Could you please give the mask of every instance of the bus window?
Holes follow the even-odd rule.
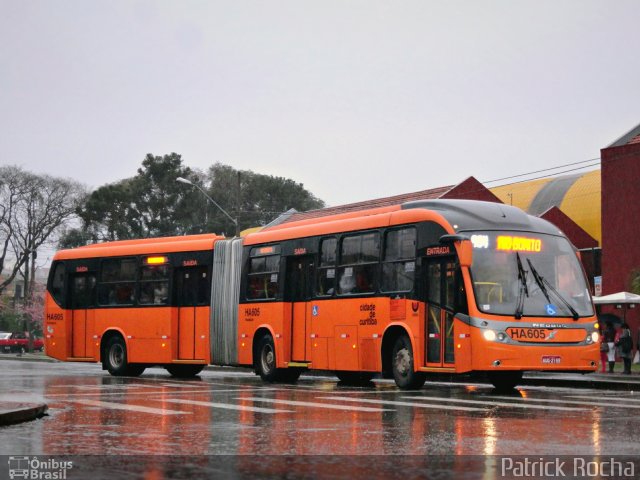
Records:
[[[248,282],[247,299],[253,300],[258,299],[271,299],[275,298],[278,292],[278,276],[280,260],[280,255],[272,255],[268,256],[251,258],[250,267],[248,278]]]
[[[128,258],[126,259],[110,259],[102,261],[102,268],[98,290],[99,305],[129,305],[133,304],[135,285],[135,281],[137,262],[135,258]]]
[[[416,240],[416,231],[414,227],[397,230],[388,231],[385,238],[384,261],[382,267],[382,279],[381,290],[385,292],[406,291],[413,290],[415,266]]]
[[[50,287],[49,291],[55,301],[59,306],[63,306],[65,298],[64,291],[64,285],[65,267],[63,263],[57,263],[53,269],[50,283]]]
[[[335,288],[336,267],[335,267],[337,248],[337,238],[326,238],[321,241],[321,248],[320,265],[318,271],[318,282],[316,292],[316,296],[328,296],[333,295]]]
[[[169,299],[169,265],[144,265],[141,269],[139,297],[138,300],[141,305],[164,305],[168,303]]]
[[[95,301],[95,291],[96,281],[95,274],[91,273],[84,273],[80,274],[72,275],[71,288],[71,308],[76,309],[85,309],[94,305]]]
[[[197,267],[189,267],[176,269],[175,281],[176,303],[179,307],[190,306],[200,306],[209,305],[210,301],[210,285],[208,275],[208,270],[206,266],[201,266]]]
[[[340,260],[340,265],[338,269],[338,276],[339,280],[338,287],[339,294],[350,294],[371,293],[375,291],[375,286],[376,274],[379,256],[379,235],[377,232],[369,233],[346,237],[342,240]]]
[[[441,274],[441,263],[429,263],[427,269],[428,286],[427,293],[427,299],[429,303],[433,303],[440,304],[441,298],[441,280],[440,282]]]

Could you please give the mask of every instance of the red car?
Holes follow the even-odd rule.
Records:
[[[0,332],[0,352],[11,352],[24,353],[28,351],[29,341],[28,334],[20,332],[9,333],[7,332]],[[44,343],[42,339],[34,338],[32,347],[34,351],[43,351],[44,347]]]

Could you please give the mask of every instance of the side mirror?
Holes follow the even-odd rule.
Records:
[[[472,265],[473,255],[473,246],[470,240],[470,238],[465,235],[459,234],[448,234],[440,237],[439,241],[443,244],[454,244],[457,251],[459,262],[462,267],[469,267]]]

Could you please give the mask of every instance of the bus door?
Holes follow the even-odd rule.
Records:
[[[88,348],[92,343],[92,338],[94,327],[94,310],[91,308],[94,304],[96,288],[96,277],[95,273],[78,273],[71,276],[71,343],[71,357],[78,358],[84,358],[93,357],[93,349]]]
[[[178,352],[177,359],[182,360],[204,360],[206,356],[206,349],[209,343],[203,340],[208,338],[207,331],[209,323],[209,308],[199,308],[209,306],[210,290],[210,284],[207,266],[179,267],[175,271],[175,279],[176,303],[178,310]]]
[[[427,366],[451,366],[454,362],[454,311],[457,274],[457,264],[454,257],[430,258],[426,258],[426,289],[427,293],[426,320],[427,331],[426,351],[425,355]]]
[[[296,361],[307,361],[309,357],[309,350],[307,347],[307,339],[309,334],[311,317],[309,300],[313,283],[313,279],[314,261],[313,256],[297,256],[288,258],[287,263],[286,276],[285,280],[286,284],[286,301],[291,302],[291,360]]]

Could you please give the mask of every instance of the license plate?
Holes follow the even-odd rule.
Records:
[[[542,363],[545,364],[560,364],[561,362],[561,357],[559,356],[542,356]]]
[[[534,328],[524,328],[512,327],[507,329],[508,334],[513,340],[522,341],[542,341],[546,339],[548,335],[548,331],[546,329]]]

